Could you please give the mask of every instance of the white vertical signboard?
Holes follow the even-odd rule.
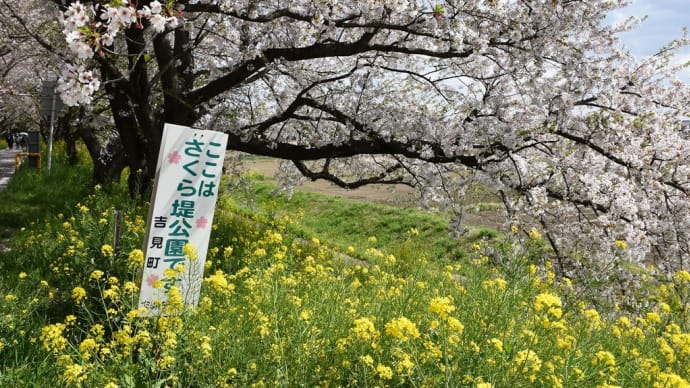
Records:
[[[228,136],[220,132],[194,129],[177,125],[165,124],[156,173],[155,183],[148,217],[143,274],[138,307],[146,307],[149,316],[160,315],[162,307],[166,305],[169,291],[173,285],[180,289],[185,306],[196,306],[198,302],[205,261],[210,235]],[[195,260],[188,260],[183,249],[188,242],[196,248],[197,256]],[[174,277],[166,276],[176,269],[180,270],[180,263],[185,268]]]

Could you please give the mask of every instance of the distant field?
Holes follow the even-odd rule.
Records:
[[[319,180],[306,182],[299,186],[296,190],[339,196],[345,198],[362,201],[402,207],[416,207],[417,200],[413,189],[405,185],[369,185],[353,190],[344,189],[326,181]],[[498,195],[480,189],[479,192],[468,195],[468,205],[474,205],[472,209],[468,210],[466,221],[467,226],[480,228],[486,227],[499,229],[504,221],[502,205],[498,200]],[[251,157],[243,160],[249,170],[267,177],[272,178],[278,170],[280,160],[262,157]]]
[[[299,190],[339,196],[351,199],[394,205],[410,206],[415,204],[415,197],[413,189],[404,185],[369,185],[353,190],[344,189],[333,184],[322,180],[306,182],[299,186]],[[262,159],[250,159],[246,161],[247,167],[251,170],[267,177],[272,178],[277,171],[280,161],[275,159]]]

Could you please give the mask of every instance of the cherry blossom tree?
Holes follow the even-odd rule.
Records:
[[[0,0],[0,126],[0,132],[9,131],[15,132],[41,130],[43,137],[47,142],[49,134],[49,119],[39,113],[39,109],[43,83],[49,80],[55,80],[61,69],[66,66],[65,60],[69,55],[59,19],[60,11],[54,3],[37,0],[27,0],[19,2],[4,0]],[[107,103],[95,102],[91,105],[72,108],[56,121],[54,138],[65,140],[69,157],[75,164],[78,159],[76,141],[82,139],[94,164],[94,181],[101,183],[119,179],[120,174],[126,165],[120,141],[110,117],[100,113],[108,110]],[[96,100],[104,100],[104,93],[96,94]]]
[[[43,59],[37,52],[32,38],[25,28],[14,18],[14,8],[7,7],[5,0],[0,5],[0,121],[2,125],[0,132],[9,131],[24,131],[31,127],[38,127],[39,117],[36,108],[33,91],[36,87],[36,81],[40,86],[40,79],[38,79],[37,69],[42,68],[44,63]],[[57,34],[59,29],[54,29]]]
[[[501,192],[509,222],[523,229],[538,228],[555,250],[561,276],[576,276],[584,260],[596,263],[599,274],[613,273],[621,258],[640,263],[654,262],[664,269],[689,268],[690,190],[687,133],[681,131],[679,118],[688,115],[689,87],[676,79],[672,56],[689,41],[684,37],[671,42],[654,56],[638,61],[619,46],[615,33],[634,27],[634,20],[615,27],[604,23],[607,13],[626,4],[625,0],[476,0],[431,2],[411,0],[341,2],[333,0],[155,1],[118,0],[88,3],[62,2],[64,34],[74,61],[64,69],[60,89],[66,104],[89,104],[99,89],[107,94],[113,118],[135,179],[152,180],[164,122],[221,130],[229,135],[229,149],[289,160],[284,179],[324,179],[349,189],[372,183],[402,183],[416,188],[423,202],[462,212],[458,205],[468,184],[475,181]]]

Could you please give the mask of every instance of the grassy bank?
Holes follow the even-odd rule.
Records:
[[[439,260],[454,261],[460,259],[464,254],[468,244],[484,236],[497,236],[498,232],[479,229],[460,242],[448,237],[448,222],[441,215],[428,212],[418,211],[412,208],[391,206],[302,191],[297,191],[289,196],[279,191],[275,184],[261,176],[250,174],[250,178],[245,178],[240,186],[234,185],[228,187],[226,200],[230,206],[247,214],[259,213],[268,214],[275,218],[287,217],[298,222],[289,226],[290,232],[305,238],[316,237],[325,241],[338,250],[351,253],[364,251],[370,246],[370,239],[375,239],[378,245],[394,251],[402,249],[410,231],[414,232],[420,243],[425,244],[425,252]]]

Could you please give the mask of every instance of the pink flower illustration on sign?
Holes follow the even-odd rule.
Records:
[[[174,151],[168,154],[168,160],[170,164],[177,164],[181,160],[181,156],[178,151]]]
[[[151,274],[146,278],[146,282],[150,287],[154,287],[154,284],[160,279],[159,276],[155,275],[156,274]]]
[[[205,229],[208,224],[208,220],[206,217],[202,216],[201,218],[197,219],[196,224],[197,227],[201,229]]]

